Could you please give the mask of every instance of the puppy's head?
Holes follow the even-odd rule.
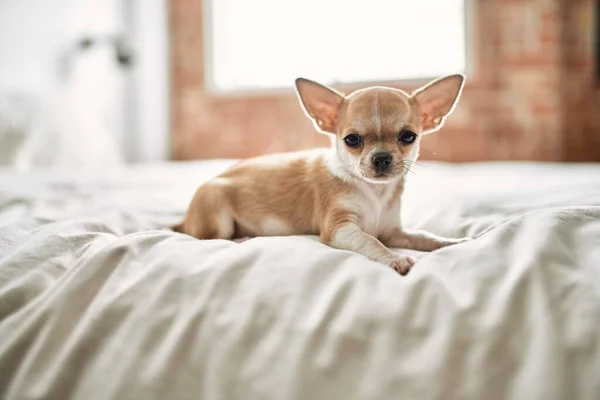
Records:
[[[313,122],[319,132],[334,136],[336,150],[340,160],[350,172],[364,180],[374,183],[386,183],[405,174],[413,161],[418,157],[420,140],[423,135],[441,129],[445,119],[452,111],[460,96],[464,82],[464,75],[457,74],[438,79],[415,91],[410,95],[398,89],[382,87],[372,87],[356,91],[347,96],[319,83],[302,78],[296,79],[296,87],[300,102],[306,114]]]

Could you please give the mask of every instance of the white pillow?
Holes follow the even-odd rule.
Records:
[[[0,165],[9,165],[19,169],[27,169],[43,167],[104,168],[122,165],[123,158],[110,131],[103,126],[99,116],[82,101],[77,101],[77,96],[66,91],[53,94],[40,94],[30,90],[5,88],[0,90]]]
[[[9,165],[14,165],[32,129],[32,116],[36,114],[36,104],[30,97],[14,91],[2,90],[0,93],[0,165],[4,166]]]

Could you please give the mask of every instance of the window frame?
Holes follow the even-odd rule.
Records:
[[[208,71],[204,57],[210,45],[207,41],[204,27],[207,3],[203,0],[169,0],[169,14],[171,29],[171,140],[172,160],[224,159],[236,159],[256,156],[268,153],[291,151],[330,145],[329,137],[316,133],[313,126],[301,110],[293,87],[229,92],[213,92],[207,79]],[[490,23],[489,17],[473,19],[474,15],[480,16],[479,8],[485,7],[472,0],[465,0],[465,42],[467,86],[463,92],[463,99],[471,90],[480,91],[494,81],[494,72],[481,68],[482,57],[474,58],[474,54],[489,45],[489,41],[478,37],[475,33]],[[430,135],[422,144],[422,158],[442,160],[469,159],[477,160],[479,156],[474,154],[474,149],[482,147],[484,138],[476,133],[472,135],[467,144],[459,148],[451,143],[463,138],[466,127],[453,116],[445,125],[443,135]],[[356,82],[331,86],[345,93],[368,86],[375,85],[395,87],[409,92],[427,83],[429,78],[391,81]]]

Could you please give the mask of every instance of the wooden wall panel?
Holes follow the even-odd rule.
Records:
[[[600,161],[600,91],[594,77],[593,14],[593,0],[471,0],[474,19],[472,44],[473,64],[461,102],[442,130],[424,139],[422,158],[446,161],[522,160],[570,161]],[[248,95],[215,95],[205,91],[204,78],[202,15],[202,0],[170,0],[172,59],[172,124],[173,158],[179,160],[232,157],[237,159],[271,152],[295,150],[329,144],[327,138],[317,134],[302,113],[292,89]],[[387,84],[409,91],[426,82],[399,83],[391,82]],[[358,87],[337,87],[348,92]]]

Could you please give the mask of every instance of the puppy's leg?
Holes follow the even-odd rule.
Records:
[[[458,239],[441,237],[425,231],[410,231],[398,229],[394,229],[390,234],[381,236],[382,241],[386,246],[394,248],[400,248],[411,249],[421,251],[432,251],[444,247],[464,242],[470,240],[470,238],[462,238]]]
[[[235,230],[234,219],[229,210],[229,204],[224,186],[220,184],[214,184],[209,182],[198,189],[193,199],[183,222],[176,227],[177,232],[184,233],[199,239],[232,239]]]
[[[335,248],[353,251],[362,255],[374,261],[382,263],[391,267],[398,272],[405,275],[416,262],[416,258],[396,253],[386,247],[375,237],[363,231],[355,223],[349,222],[344,224],[326,229],[321,233],[321,239],[327,244]]]

